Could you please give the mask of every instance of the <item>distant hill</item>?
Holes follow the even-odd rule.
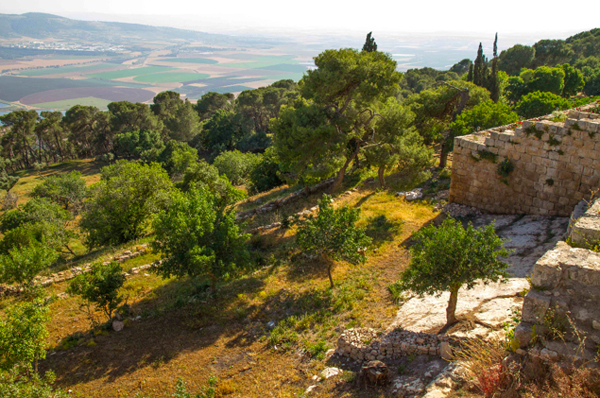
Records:
[[[27,37],[37,39],[52,38],[56,39],[80,41],[101,42],[116,44],[125,44],[137,41],[150,41],[154,40],[169,41],[198,41],[210,45],[240,45],[251,46],[275,44],[272,40],[260,38],[237,37],[218,34],[213,34],[197,31],[137,24],[112,22],[79,21],[51,14],[41,13],[26,13],[24,14],[0,14],[0,39]]]

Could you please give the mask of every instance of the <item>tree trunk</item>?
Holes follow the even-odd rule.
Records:
[[[460,286],[452,286],[450,292],[451,293],[446,311],[447,317],[447,326],[454,324],[457,320],[455,314],[457,302],[457,296]]]
[[[445,168],[447,164],[447,160],[449,153],[449,152],[446,148],[448,147],[443,142],[441,146],[440,157],[439,168]]]
[[[385,185],[385,180],[384,176],[385,170],[385,166],[380,166],[378,170],[378,177],[381,188],[383,188]]]
[[[335,288],[334,287],[334,283],[332,277],[332,262],[329,262],[328,267],[328,275],[330,283],[331,289]]]
[[[332,186],[330,192],[331,195],[335,192],[342,182],[347,168],[350,164],[357,156],[360,148],[357,148],[353,154],[348,158],[344,165],[340,170],[337,177]]]

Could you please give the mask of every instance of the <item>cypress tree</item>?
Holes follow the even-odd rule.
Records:
[[[472,82],[473,82],[474,67],[472,62],[469,66],[469,70],[467,76],[467,81]]]
[[[479,46],[476,59],[475,58],[473,73],[473,83],[479,86],[483,86],[485,79],[485,61],[482,47],[482,43],[480,43]]]
[[[363,46],[362,51],[368,52],[372,52],[377,51],[377,45],[373,37],[372,36],[372,32],[368,32],[365,43]]]
[[[498,35],[496,32],[495,39],[493,49],[493,54],[492,67],[489,86],[488,89],[490,92],[490,98],[495,102],[499,101],[500,95],[500,91],[498,73],[497,63],[498,59],[497,50],[497,45]]]

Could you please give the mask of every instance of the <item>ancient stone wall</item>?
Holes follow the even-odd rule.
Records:
[[[523,214],[568,216],[579,202],[600,186],[600,114],[590,112],[595,105],[585,107],[583,111],[571,110],[564,113],[569,117],[565,122],[555,122],[546,117],[475,133],[455,139],[451,186],[449,201],[471,206],[497,214]]]
[[[535,263],[531,281],[531,288],[524,300],[521,324],[517,327],[516,336],[523,347],[537,336],[544,336],[546,342],[545,346],[550,358],[558,360],[576,357],[592,360],[596,354],[600,339],[600,273],[600,253],[588,249],[600,242],[600,218],[598,214],[600,207],[600,200],[596,200],[575,223],[567,240],[571,245],[566,242],[559,242],[553,250],[549,251]],[[581,247],[572,247],[574,241],[579,242]]]

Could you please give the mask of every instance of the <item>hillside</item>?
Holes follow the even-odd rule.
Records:
[[[252,45],[264,43],[269,40],[244,37],[238,37],[165,27],[159,27],[137,24],[112,22],[82,21],[75,20],[55,15],[42,13],[27,13],[23,14],[0,14],[0,38],[4,39],[24,37],[39,39],[51,38],[61,40],[93,41],[95,42],[102,41],[117,44],[128,43],[134,41],[150,41],[155,40],[178,41],[199,41],[209,45],[233,45],[237,44]]]

